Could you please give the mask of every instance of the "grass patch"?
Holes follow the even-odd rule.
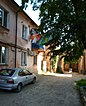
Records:
[[[86,106],[86,79],[82,79],[78,81],[74,81],[76,82],[76,87],[79,91],[80,92],[80,96],[84,106]]]
[[[82,79],[78,81],[75,81],[76,84],[75,85],[78,90],[80,90],[80,87],[86,87],[86,79]]]
[[[81,86],[86,86],[86,79],[82,79],[78,81],[74,81],[76,82],[76,85]]]

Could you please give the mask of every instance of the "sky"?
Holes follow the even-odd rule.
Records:
[[[39,10],[34,11],[33,12],[32,7],[28,2],[28,6],[26,10],[25,11],[34,22],[38,25],[40,25],[40,21],[38,20],[39,18]],[[21,4],[21,0],[15,0],[18,5],[20,6]]]

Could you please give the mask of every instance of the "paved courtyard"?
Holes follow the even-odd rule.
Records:
[[[80,99],[79,95],[77,91],[74,87],[74,81],[78,80],[82,78],[86,78],[86,76],[73,74],[73,76],[71,77],[67,77],[61,76],[63,77],[51,75],[37,75],[37,82],[34,84],[30,84],[24,87],[23,88],[21,92],[19,93],[14,92],[12,91],[13,92],[8,91],[0,90],[0,106],[82,106],[82,103]]]

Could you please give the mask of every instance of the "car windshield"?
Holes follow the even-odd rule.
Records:
[[[1,69],[0,71],[0,75],[5,76],[12,76],[15,71],[16,70],[8,69]]]

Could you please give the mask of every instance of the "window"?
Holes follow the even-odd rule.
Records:
[[[7,64],[8,58],[8,48],[2,46],[2,48],[0,45],[0,64]]]
[[[7,11],[6,11],[0,7],[0,25],[5,26],[3,27],[7,27]]]
[[[26,59],[26,52],[22,52],[21,55],[21,65],[26,66],[27,65],[26,62],[27,64]]]
[[[0,71],[0,75],[5,76],[12,76],[14,74],[15,70],[7,69],[1,69]]]
[[[20,76],[32,75],[32,73],[28,70],[27,70],[23,69],[25,70],[20,70],[18,74]]]
[[[34,65],[37,65],[37,56],[34,56]]]
[[[23,70],[20,70],[18,74],[20,76],[25,76],[25,72],[24,74]]]
[[[22,38],[26,40],[28,39],[27,28],[25,25],[22,25]]]

